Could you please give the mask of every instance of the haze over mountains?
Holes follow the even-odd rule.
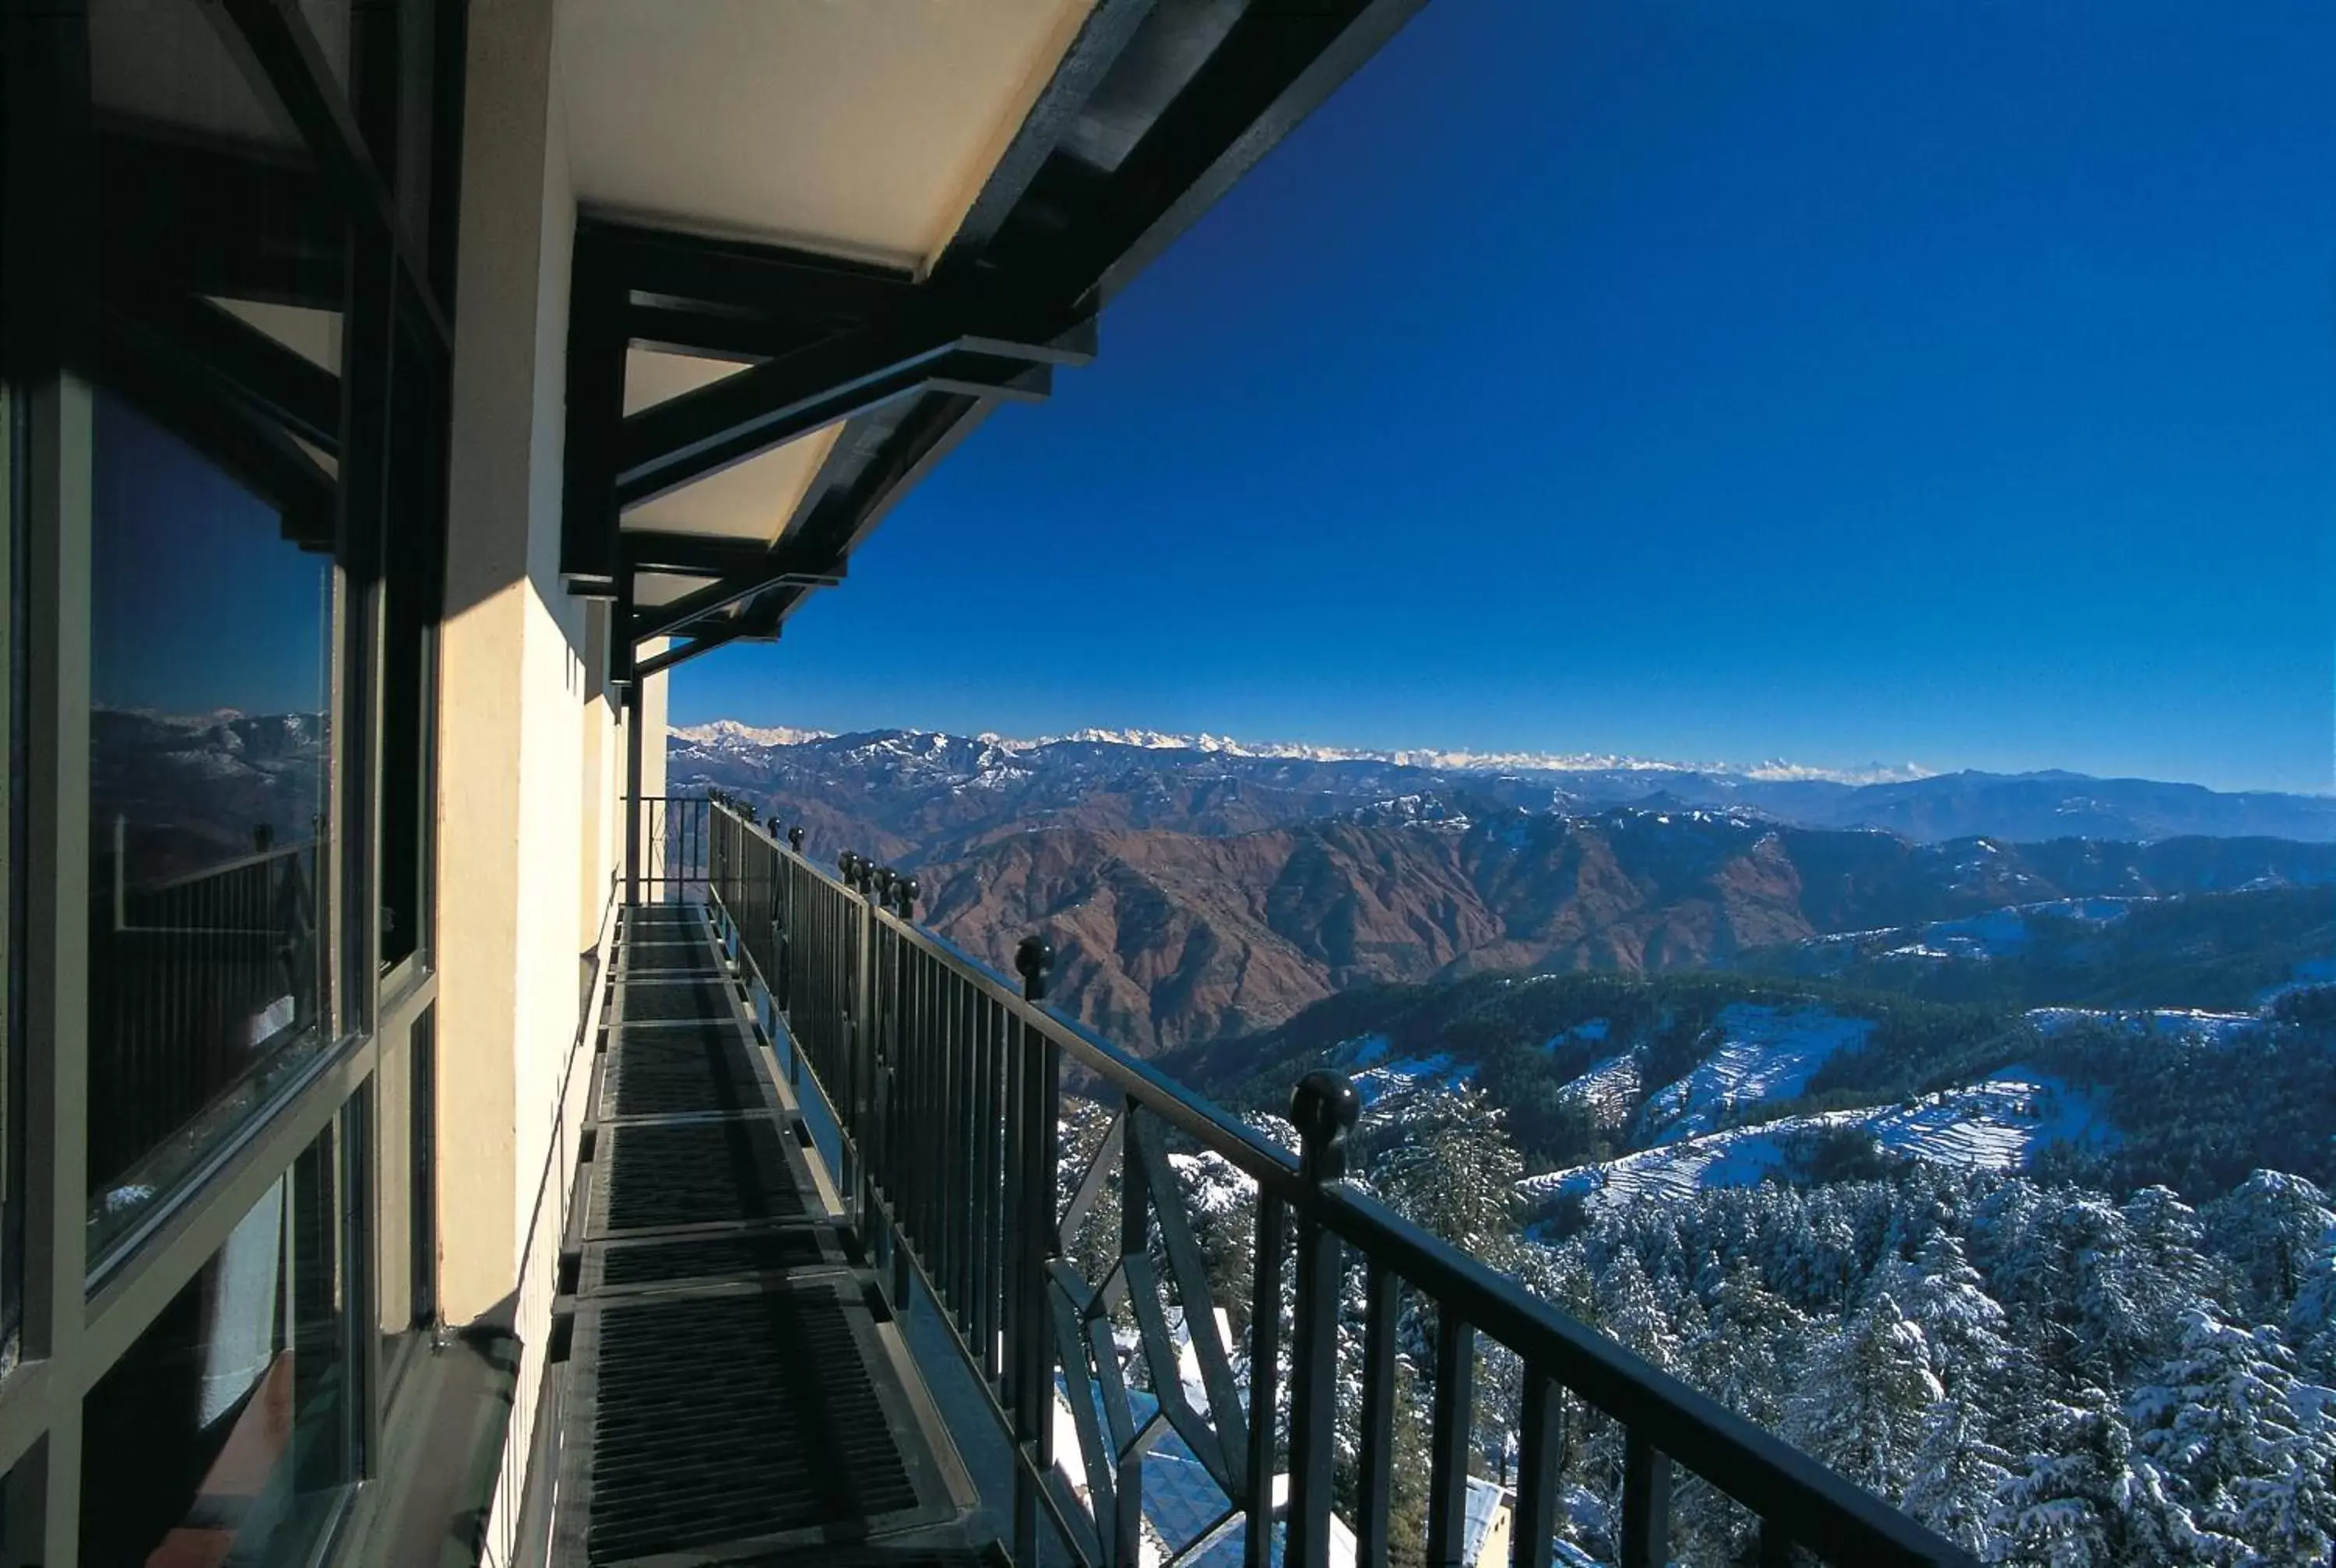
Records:
[[[823,862],[848,847],[920,875],[925,919],[954,941],[1001,967],[1022,935],[1044,929],[1056,944],[1056,1005],[1131,1049],[1152,1051],[1271,1027],[1313,1002],[1356,985],[1518,969],[1647,973],[1725,963],[1829,932],[1910,925],[2067,897],[2150,897],[2336,881],[2336,800],[2062,774],[1952,774],[1853,783],[1778,765],[1726,770],[1610,758],[1465,758],[1348,753],[1098,732],[1034,743],[897,730],[833,736],[719,724],[675,731],[667,775],[675,793],[718,787],[807,830],[806,850]]]

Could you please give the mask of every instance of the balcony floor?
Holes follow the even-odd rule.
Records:
[[[696,908],[668,906],[628,911],[616,954],[608,1027],[597,1059],[558,1305],[566,1338],[550,1560],[557,1568],[794,1561],[948,1563],[982,1561],[965,1527],[976,1503],[967,1472],[837,1209],[803,1116],[773,1071],[707,922]]]

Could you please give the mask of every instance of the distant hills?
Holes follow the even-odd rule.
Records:
[[[2065,900],[1919,926],[1806,940],[1724,972],[1494,976],[1358,989],[1314,1005],[1271,1031],[1172,1051],[1166,1068],[1235,1107],[1271,1109],[1318,1064],[1348,1071],[1372,1107],[1421,1087],[1483,1088],[1501,1108],[1534,1177],[1523,1189],[1538,1202],[1573,1196],[1601,1203],[1718,1186],[1878,1174],[1879,1168],[1827,1172],[1826,1161],[1881,1154],[1968,1168],[2017,1169],[2036,1160],[2115,1191],[2165,1181],[2198,1202],[2219,1195],[2263,1164],[2323,1182],[2336,1176],[2336,1147],[2325,1123],[2336,1070],[2336,885],[2121,900]]]
[[[672,732],[670,777],[784,801],[803,813],[813,830],[860,835],[854,847],[880,857],[935,859],[993,832],[1053,823],[1230,833],[1413,796],[1432,797],[1447,809],[1457,795],[1496,805],[1580,813],[1611,805],[1741,811],[1801,827],[1882,829],[1925,843],[1974,836],[2031,842],[2073,836],[2141,842],[2187,835],[2336,842],[2336,796],[2217,791],[2185,783],[2093,777],[2067,772],[1924,774],[1910,765],[1836,772],[1772,763],[1733,768],[1601,756],[1411,751],[1368,752],[1097,729],[1037,741],[903,730],[833,735],[720,721]]]
[[[1525,969],[1638,975],[1745,962],[1815,936],[1954,920],[2015,905],[2336,882],[2336,801],[2067,774],[1949,774],[1865,784],[1599,759],[1596,767],[1426,766],[1411,760],[1128,735],[1022,742],[898,730],[823,737],[721,725],[675,732],[667,775],[675,791],[718,786],[808,830],[807,848],[823,862],[847,847],[920,874],[925,916],[941,933],[1002,968],[1021,936],[1044,929],[1058,949],[1056,1004],[1123,1046],[1146,1052],[1255,1032],[1350,987]]]

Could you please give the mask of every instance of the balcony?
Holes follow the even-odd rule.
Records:
[[[1699,1481],[1743,1512],[1759,1563],[1969,1564],[1965,1553],[1389,1210],[1342,1176],[1358,1097],[1337,1074],[1313,1073],[1292,1090],[1293,1152],[1047,1009],[1047,945],[1026,940],[1011,983],[918,927],[916,881],[844,852],[835,876],[722,800],[642,801],[646,856],[618,935],[555,1311],[553,1381],[536,1456],[537,1528],[554,1564],[773,1560],[806,1547],[881,1559],[1105,1564],[1446,1564],[1589,1563],[1642,1568],[1674,1561],[1672,1497]],[[1424,1540],[1406,1537],[1391,1505],[1399,1489],[1398,1399],[1427,1401]],[[1619,1466],[1619,1503],[1597,1557],[1562,1538],[1589,1469]],[[1229,1176],[1230,1211],[1207,1215],[1211,1237],[1240,1236],[1240,1269],[1202,1243],[1179,1178],[1198,1161]],[[1475,1434],[1487,1415],[1518,1434],[1512,1475],[1485,1476]]]

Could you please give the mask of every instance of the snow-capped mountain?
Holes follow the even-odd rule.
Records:
[[[1056,819],[1102,800],[1117,800],[1145,824],[1214,833],[1283,823],[1407,795],[1468,799],[1523,809],[1579,811],[1614,805],[1736,811],[1806,827],[1879,829],[1927,843],[1969,837],[2028,842],[2064,838],[2143,841],[2193,835],[2336,842],[2336,797],[2216,792],[2195,784],[2067,774],[1930,773],[1913,764],[1839,769],[1774,761],[1749,765],[1698,764],[1616,755],[1351,748],[1099,728],[1032,738],[896,729],[837,735],[720,720],[674,730],[668,777],[676,787],[715,785],[785,813],[838,812],[871,854],[936,853],[948,834],[964,838]]]
[[[1919,763],[1874,763],[1845,768],[1816,766],[1774,759],[1755,764],[1695,763],[1597,753],[1492,752],[1433,747],[1391,748],[1347,747],[1299,742],[1248,741],[1205,733],[1178,734],[1144,729],[1089,726],[1056,735],[1021,739],[988,731],[968,739],[1003,752],[1021,755],[1065,745],[1112,746],[1148,752],[1189,752],[1219,758],[1341,763],[1373,763],[1458,774],[1555,773],[1703,774],[1763,783],[1825,782],[1854,785],[1919,780],[1933,774]],[[760,727],[723,717],[701,725],[674,727],[670,733],[678,741],[715,749],[800,745],[832,738],[833,732],[783,726]],[[939,732],[890,732],[908,738]]]

